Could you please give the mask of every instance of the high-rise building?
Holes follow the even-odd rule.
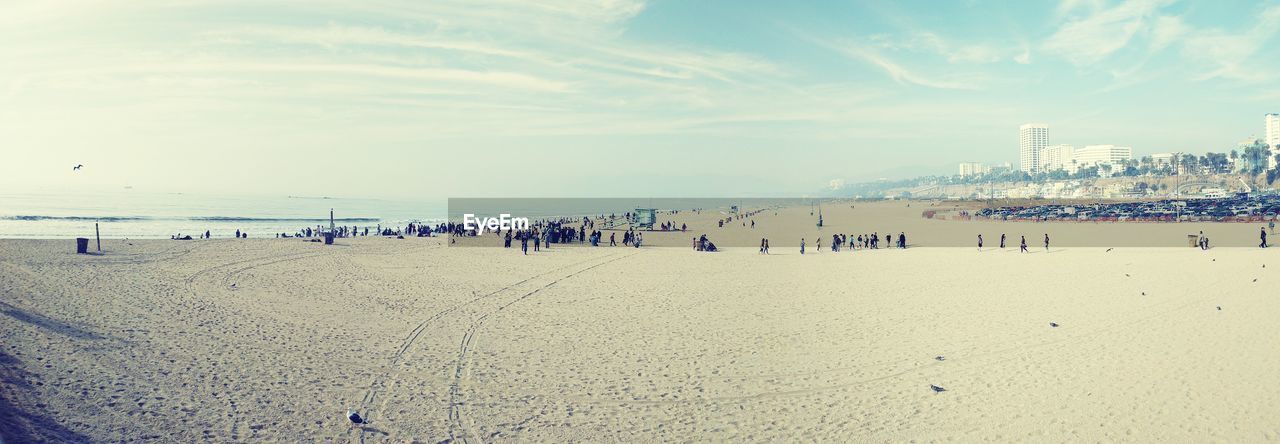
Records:
[[[1072,161],[1074,158],[1074,149],[1072,145],[1059,144],[1045,147],[1041,150],[1038,159],[1041,170],[1046,172],[1062,170],[1072,173],[1076,172]]]
[[[1019,151],[1020,170],[1029,173],[1039,172],[1041,163],[1039,157],[1041,150],[1048,146],[1048,124],[1029,123],[1020,126],[1019,131],[1020,153]]]
[[[1075,168],[1085,168],[1093,166],[1112,165],[1112,171],[1119,172],[1115,169],[1125,162],[1132,159],[1132,147],[1120,147],[1113,145],[1090,145],[1074,151]]]
[[[1266,136],[1264,140],[1269,147],[1268,166],[1273,169],[1277,166],[1277,162],[1275,156],[1280,153],[1280,114],[1274,113],[1269,113],[1264,116],[1265,128],[1265,132]]]

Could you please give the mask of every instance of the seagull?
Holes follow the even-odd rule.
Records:
[[[1145,292],[1140,293],[1145,296],[1146,295]]]
[[[1108,252],[1109,252],[1113,250],[1113,248],[1109,248],[1105,251]]]
[[[367,422],[355,411],[348,410],[347,414],[347,418],[352,422],[352,428],[361,427]]]
[[[1221,307],[1219,306],[1217,306],[1217,310],[1220,311],[1221,311]]]
[[[81,164],[79,164],[73,167],[73,171],[77,171],[81,169],[83,165]]]
[[[1257,280],[1255,277],[1252,282],[1257,282]]]
[[[940,355],[938,357],[937,355],[934,359],[938,361],[944,361],[945,359],[945,357]]]
[[[940,393],[946,391],[946,389],[935,385],[930,384],[930,388],[936,393]]]
[[[1054,328],[1058,327],[1059,325],[1059,324],[1052,322],[1050,322],[1049,325]]]
[[[1130,277],[1130,275],[1126,273],[1125,275],[1126,277]]]

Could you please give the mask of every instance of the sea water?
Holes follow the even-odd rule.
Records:
[[[208,231],[214,238],[233,237],[238,229],[252,238],[275,237],[277,233],[294,234],[306,228],[328,227],[332,208],[336,225],[369,229],[371,235],[379,226],[402,229],[410,223],[436,224],[445,220],[445,199],[420,201],[324,197],[320,196],[217,196],[204,194],[162,193],[123,190],[95,192],[0,192],[0,238],[56,238],[93,237],[96,222],[103,238],[164,239],[179,235],[197,237]]]

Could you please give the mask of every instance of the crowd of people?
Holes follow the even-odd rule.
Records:
[[[873,250],[881,248],[881,236],[877,231],[869,234],[852,235],[846,234],[833,234],[829,246],[830,251],[838,252],[846,248],[850,251],[859,250]],[[884,236],[883,240],[886,248],[906,249],[908,245],[905,232],[900,232],[896,237],[890,232]],[[807,243],[805,239],[801,237],[800,246],[800,253],[805,255]],[[815,240],[816,246],[815,251],[822,251],[822,237]],[[764,238],[762,248],[767,251],[767,239]]]

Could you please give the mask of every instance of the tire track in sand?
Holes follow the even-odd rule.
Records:
[[[392,372],[403,360],[404,356],[411,350],[426,329],[447,316],[477,303],[535,280],[555,274],[562,270],[601,260],[597,258],[591,258],[553,268],[545,272],[534,275],[442,310],[433,314],[418,324],[402,341],[396,352],[392,355],[384,369],[371,383],[369,388],[361,400],[360,411],[367,421],[377,415],[371,408],[379,398],[384,398],[391,393],[395,382],[388,384]],[[359,441],[364,443],[364,432],[360,433]],[[617,256],[617,254],[607,255],[605,259]]]
[[[516,298],[481,316],[474,321],[464,334],[460,346],[453,381],[450,387],[449,424],[450,442],[480,442],[479,438],[474,436],[463,416],[462,385],[463,377],[467,370],[467,360],[474,348],[472,344],[476,334],[489,317],[533,296],[538,293],[551,287],[560,282],[601,266],[632,256],[638,252],[619,256],[615,255],[608,257],[604,260],[556,279]]]

